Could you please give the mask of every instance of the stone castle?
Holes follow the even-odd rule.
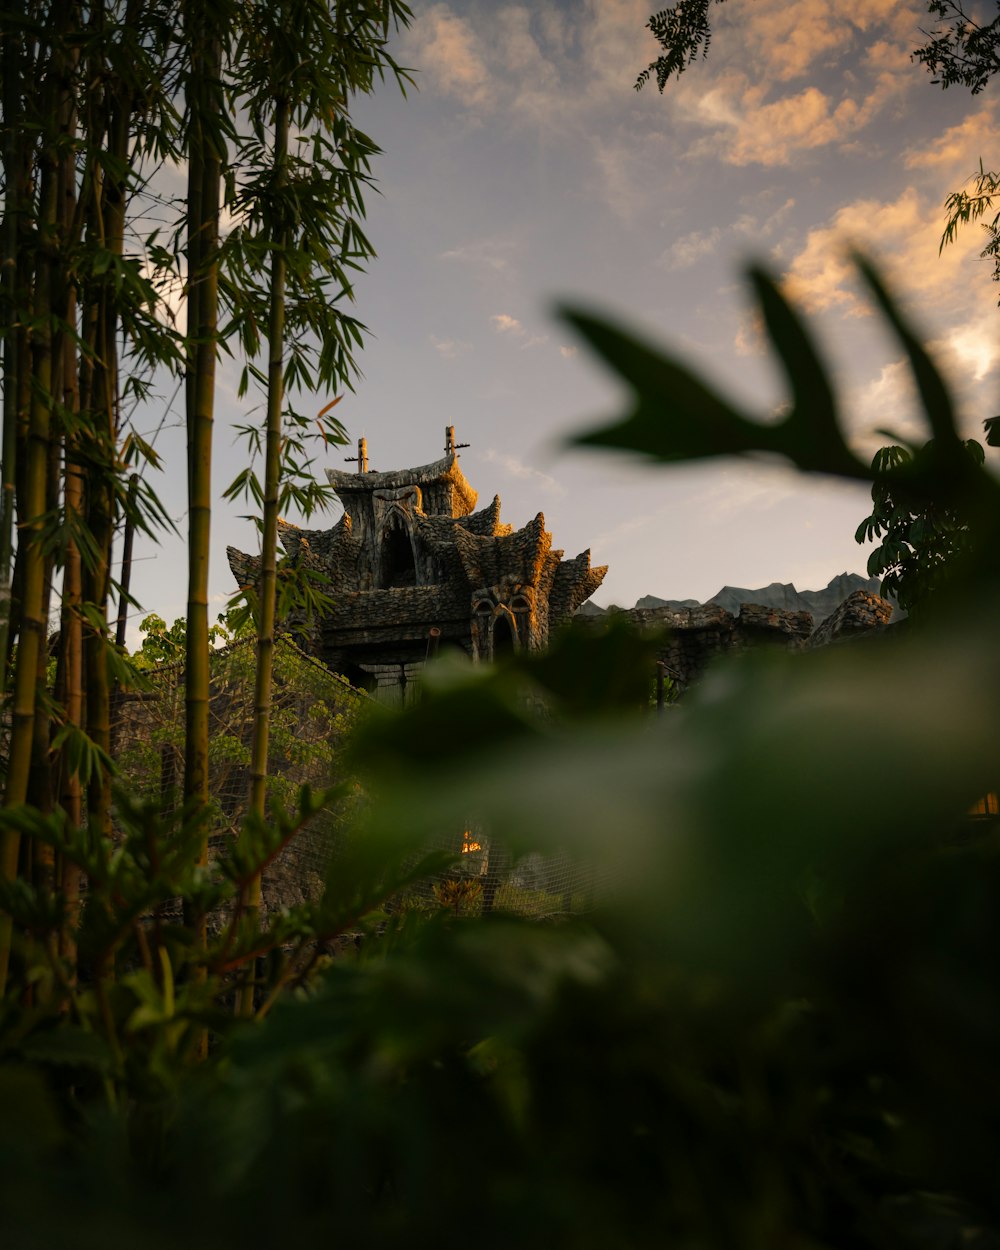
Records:
[[[553,545],[541,512],[519,531],[500,521],[500,497],[476,512],[477,495],[461,471],[453,427],[448,426],[443,458],[417,468],[387,472],[370,470],[365,439],[358,441],[357,472],[327,470],[328,478],[345,511],[330,530],[310,531],[282,522],[279,535],[289,558],[322,574],[333,605],[318,622],[295,630],[301,644],[331,669],[389,704],[403,704],[411,697],[421,666],[442,648],[458,648],[474,661],[490,661],[510,651],[544,649],[552,631],[569,621],[602,583],[607,566],[591,568],[589,550],[567,560]],[[716,656],[768,644],[801,651],[850,637],[873,636],[886,627],[894,609],[867,586],[850,593],[847,584],[864,580],[845,576],[834,580],[847,595],[837,610],[817,624],[811,612],[752,603],[733,604],[730,612],[719,604],[650,600],[650,606],[581,615],[581,627],[599,630],[610,615],[620,615],[640,631],[661,636],[659,655],[678,695],[692,684]],[[228,548],[230,566],[240,586],[252,585],[258,577],[259,558]]]
[[[304,640],[308,649],[355,685],[376,692],[385,702],[405,702],[428,655],[448,647],[458,648],[475,661],[489,661],[511,650],[544,648],[552,630],[567,622],[603,581],[607,567],[591,568],[589,550],[569,560],[554,549],[541,512],[519,531],[500,521],[500,496],[476,512],[477,495],[461,471],[453,426],[448,426],[443,458],[417,468],[387,472],[369,470],[366,441],[359,440],[356,472],[327,470],[328,478],[345,511],[330,530],[312,531],[281,522],[280,539],[293,562],[304,563],[326,577],[332,606]],[[228,548],[229,564],[240,586],[256,581],[260,558]]]

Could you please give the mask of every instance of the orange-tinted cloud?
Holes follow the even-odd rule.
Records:
[[[812,229],[787,269],[786,292],[810,313],[835,311],[852,318],[872,313],[871,297],[860,285],[847,253],[850,246],[858,246],[875,257],[884,276],[926,339],[935,360],[950,379],[971,435],[980,434],[983,396],[980,384],[1000,363],[1000,342],[997,335],[997,287],[990,281],[992,266],[978,257],[984,239],[975,228],[961,230],[955,243],[939,251],[942,217],[939,199],[908,185],[894,200],[859,199],[842,206],[825,225]],[[856,428],[888,425],[907,438],[927,437],[927,432],[917,418],[906,366],[897,361],[854,398],[848,409],[861,419]]]
[[[741,35],[746,61],[756,66],[761,77],[771,81],[790,82],[828,64],[841,54],[856,54],[874,31],[882,31],[884,48],[894,45],[903,49],[908,63],[908,47],[916,36],[918,27],[913,4],[906,0],[794,0],[733,0],[723,21],[719,25]]]
[[[491,95],[490,77],[481,43],[471,23],[455,13],[444,3],[436,3],[422,13],[414,24],[410,37],[419,67],[442,93],[458,97],[465,105],[476,106],[488,103]]]
[[[992,136],[995,132],[996,108],[992,103],[979,109],[959,124],[951,127],[922,149],[910,148],[904,155],[905,166],[910,169],[927,169],[942,172],[948,178],[965,177],[971,172],[970,165],[977,165],[980,156],[984,156],[987,161],[993,158]]]
[[[688,154],[699,157],[714,155],[727,164],[777,166],[790,165],[799,154],[830,146],[849,146],[894,101],[919,84],[919,76],[910,60],[910,49],[917,38],[912,5],[901,0],[761,0],[736,0],[720,9],[710,58],[676,83],[671,98],[677,113],[714,133],[694,143]]]

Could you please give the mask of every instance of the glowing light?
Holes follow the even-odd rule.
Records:
[[[1000,799],[996,793],[989,793],[977,802],[969,811],[969,815],[976,816],[995,816],[1000,815]]]

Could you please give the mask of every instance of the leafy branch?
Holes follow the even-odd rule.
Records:
[[[707,58],[711,39],[711,30],[708,13],[712,0],[677,0],[676,4],[651,16],[646,26],[661,45],[664,52],[638,75],[634,87],[637,92],[655,75],[658,90],[662,93],[669,79],[680,76],[695,60]]]
[[[990,239],[980,254],[981,259],[991,259],[994,263],[994,281],[1000,281],[1000,210],[995,214],[990,222],[982,221],[993,208],[1000,189],[1000,174],[985,169],[980,158],[979,173],[972,176],[973,190],[960,190],[951,194],[945,201],[945,208],[948,216],[939,247],[939,254],[946,246],[955,242],[960,227],[979,220]]]
[[[973,95],[981,92],[1000,69],[1000,15],[988,24],[981,24],[968,14],[961,0],[929,0],[928,10],[945,24],[923,32],[930,42],[914,52],[914,57],[934,75],[933,83],[945,89],[954,84],[969,87]]]

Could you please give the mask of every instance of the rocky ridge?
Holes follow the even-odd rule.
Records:
[[[872,580],[845,573],[831,582],[824,592],[797,592],[793,586],[778,584],[757,591],[726,588],[729,607],[715,600],[702,605],[694,601],[666,601],[647,596],[630,609],[611,608],[577,612],[577,617],[587,628],[601,630],[609,617],[624,618],[640,630],[660,635],[657,659],[663,661],[677,695],[697,680],[711,661],[720,655],[766,645],[794,651],[809,650],[854,638],[874,636],[883,632],[894,614],[894,605],[871,590]],[[811,602],[813,610],[798,605]],[[731,596],[744,596],[735,603]]]
[[[821,622],[834,613],[847,598],[858,590],[880,597],[880,578],[845,572],[833,577],[826,587],[818,590],[797,590],[794,584],[773,582],[767,586],[756,589],[725,586],[703,604],[693,599],[676,600],[647,595],[637,600],[633,610],[647,610],[657,608],[690,609],[715,605],[738,617],[743,605],[751,604],[784,612],[809,612],[815,622]],[[597,615],[622,610],[615,605],[603,609],[588,601],[579,611],[584,615]],[[894,604],[894,618],[898,620],[905,614]]]

